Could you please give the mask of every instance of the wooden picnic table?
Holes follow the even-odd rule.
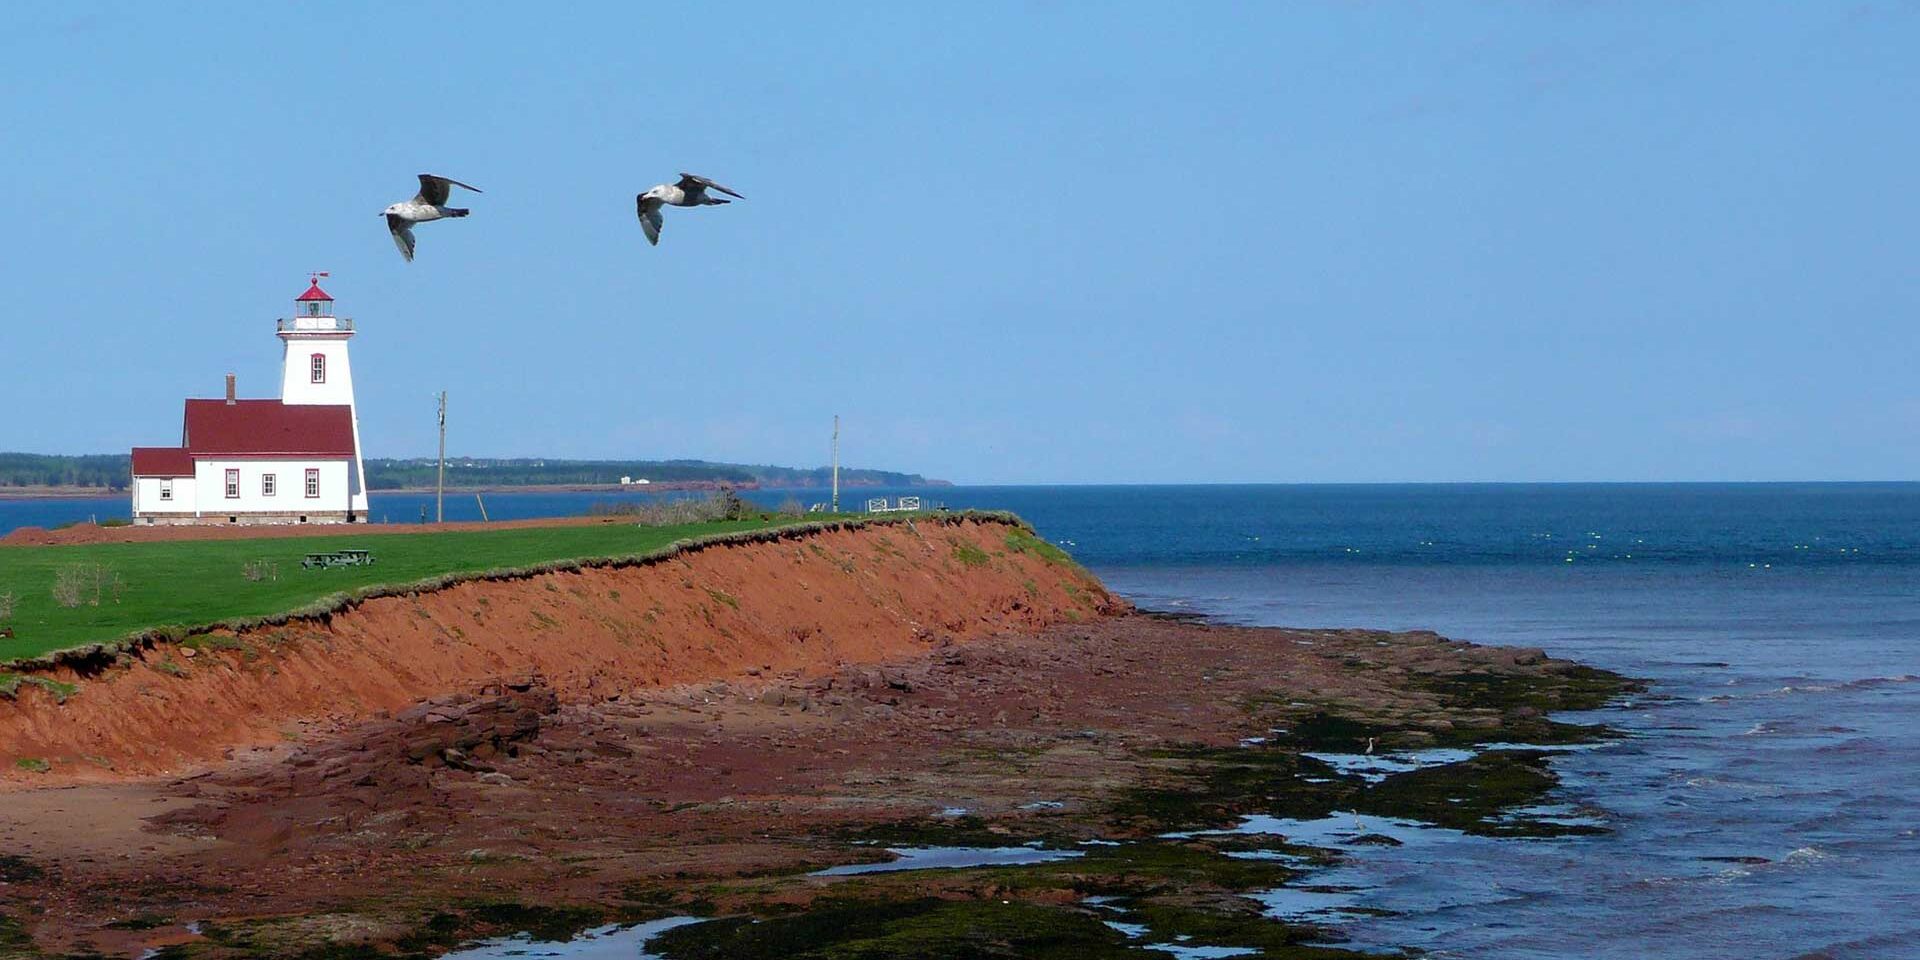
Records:
[[[303,567],[311,569],[328,569],[338,567],[371,565],[377,561],[367,549],[341,549],[307,554],[301,563]]]

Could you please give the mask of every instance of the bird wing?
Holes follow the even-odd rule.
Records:
[[[459,186],[477,193],[484,192],[477,188],[456,180],[431,174],[423,173],[417,176],[421,185],[417,199],[434,206],[444,205],[449,199],[451,186]]]
[[[637,214],[646,237],[652,245],[657,245],[663,223],[663,218],[660,212],[661,203],[658,199],[648,198],[643,194],[636,197]]]
[[[391,234],[395,244],[406,261],[410,262],[414,259],[415,239],[408,221],[398,216],[389,214],[386,219]]]
[[[708,178],[683,172],[677,186],[684,190],[692,190],[700,188],[710,188],[740,199],[745,199],[741,194]]]

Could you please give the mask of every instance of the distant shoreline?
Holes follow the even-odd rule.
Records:
[[[130,495],[127,490],[95,487],[37,486],[0,488],[0,501],[17,500],[57,500],[122,498]]]
[[[462,494],[559,492],[563,493],[602,492],[606,493],[735,489],[739,491],[753,491],[763,489],[794,490],[829,490],[828,486],[765,487],[758,482],[726,483],[715,481],[666,481],[643,484],[554,484],[447,486],[445,492]],[[0,501],[21,500],[73,500],[127,498],[128,490],[92,487],[50,486],[0,487]],[[410,486],[406,487],[371,489],[370,495],[434,493],[433,486]],[[842,490],[870,489],[887,486],[883,484],[842,482]],[[934,489],[952,486],[945,483],[930,483],[919,485],[911,485],[910,489]]]
[[[733,489],[737,491],[776,490],[830,490],[826,485],[785,487],[764,485],[758,482],[726,483],[715,481],[678,481],[641,484],[557,484],[450,486],[445,488],[448,493],[610,492],[631,492],[707,490]],[[373,495],[392,493],[434,493],[433,486],[410,486],[397,488],[377,488],[369,491]],[[842,482],[841,490],[871,489],[889,486],[884,484]],[[904,487],[914,489],[931,489],[951,486],[951,484],[924,484]]]

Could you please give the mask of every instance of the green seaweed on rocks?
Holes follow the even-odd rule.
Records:
[[[0,960],[27,960],[41,955],[34,949],[33,939],[18,920],[6,914],[0,914]]]
[[[1565,745],[1616,738],[1623,734],[1605,726],[1567,723],[1548,718],[1549,712],[1599,709],[1617,696],[1645,689],[1645,683],[1600,669],[1574,664],[1555,664],[1553,671],[1543,676],[1474,671],[1416,677],[1414,686],[1442,695],[1452,708],[1496,711],[1500,716],[1501,740],[1544,745]],[[1442,743],[1484,742],[1487,738],[1472,730],[1455,730],[1435,738]]]
[[[981,871],[993,889],[1070,890],[1083,895],[1134,896],[1196,890],[1237,893],[1276,887],[1300,875],[1300,869],[1274,861],[1229,857],[1206,839],[1152,840],[1091,848],[1083,858],[1056,861],[1025,867],[1000,867]]]
[[[1141,941],[1118,934],[1103,921],[1116,918],[1150,928],[1144,942],[1180,941],[1193,946],[1251,947],[1270,957],[1337,960],[1361,955],[1315,942],[1330,936],[1324,928],[1265,917],[1258,903],[1241,894],[1280,886],[1300,877],[1300,868],[1272,861],[1228,857],[1206,837],[1184,840],[1161,839],[1087,848],[1083,857],[1029,865],[890,872],[851,877],[838,881],[826,896],[798,909],[775,899],[759,899],[748,906],[750,912],[677,928],[650,943],[649,950],[670,960],[791,957],[842,960],[849,958],[1137,957]],[[1098,910],[1087,899],[1107,898]]]
[[[1154,942],[1176,941],[1183,946],[1237,947],[1258,950],[1254,956],[1287,960],[1379,960],[1381,954],[1352,951],[1324,942],[1334,936],[1331,930],[1315,925],[1276,921],[1261,914],[1257,903],[1237,897],[1224,903],[1199,901],[1186,898],[1169,898],[1117,903],[1122,921],[1148,927]]]
[[[416,914],[387,903],[365,903],[354,909],[331,913],[255,918],[206,923],[202,929],[204,940],[183,946],[182,956],[199,958],[272,957],[294,960],[343,960],[372,957],[388,960],[425,960],[466,942],[487,937],[524,933],[536,940],[565,941],[585,929],[612,920],[634,920],[659,916],[658,912],[609,911],[601,907],[569,904],[542,905],[500,901],[471,901]]]
[[[1369,723],[1334,714],[1323,709],[1290,718],[1282,736],[1286,744],[1294,749],[1335,752],[1359,752],[1369,739],[1381,734],[1381,725]]]
[[[1185,745],[1154,751],[1152,757],[1169,762],[1167,782],[1128,790],[1111,806],[1111,814],[1131,833],[1150,833],[1227,826],[1246,814],[1258,813],[1305,818],[1324,816],[1344,803],[1360,780],[1341,774],[1324,761],[1272,745],[1249,747],[1220,747]]]
[[[1595,708],[1640,685],[1635,681],[1597,668],[1555,663],[1541,673],[1462,672],[1416,677],[1413,686],[1440,695],[1440,710],[1429,715],[1366,719],[1342,713],[1336,704],[1304,705],[1276,693],[1250,699],[1249,710],[1275,724],[1274,734],[1260,742],[1226,747],[1187,745],[1157,751],[1150,756],[1168,763],[1162,782],[1127,790],[1112,806],[1111,815],[1133,832],[1160,832],[1223,827],[1250,813],[1305,820],[1322,818],[1337,810],[1353,810],[1425,822],[1482,835],[1543,837],[1602,832],[1603,828],[1510,815],[1515,810],[1541,801],[1558,783],[1543,751],[1491,751],[1460,761],[1388,775],[1374,783],[1343,772],[1305,752],[1362,753],[1371,741],[1382,745],[1459,746],[1496,742],[1558,745],[1592,741],[1618,735],[1607,727],[1551,721],[1547,711]],[[1477,726],[1455,726],[1442,718],[1478,716]]]
[[[26,858],[12,854],[0,854],[0,883],[11,884],[39,880],[47,874],[45,870]]]
[[[104,924],[107,929],[138,931],[155,929],[171,925],[176,922],[173,917],[159,914],[143,914],[114,921]]]
[[[1074,840],[1042,828],[1042,824],[1032,821],[1009,824],[991,822],[977,815],[958,816],[896,821],[853,828],[839,835],[837,839],[856,844],[889,847],[1003,847],[1033,843],[1042,847],[1055,849],[1071,847]]]
[[[1541,676],[1472,671],[1426,676],[1416,684],[1443,694],[1460,706],[1496,709],[1508,714],[1529,710],[1534,711],[1591,710],[1603,706],[1615,696],[1644,688],[1644,684],[1605,670],[1572,663],[1557,664],[1551,673]]]
[[[908,900],[841,900],[817,902],[804,912],[761,919],[733,917],[690,924],[665,931],[651,942],[648,950],[671,960],[864,960],[870,958],[946,958],[953,960],[984,960],[988,958],[1049,958],[1083,960],[1138,959],[1127,938],[1088,911],[1007,900],[952,900],[923,898]]]
[[[1351,807],[1362,812],[1425,822],[1469,833],[1491,836],[1544,837],[1604,833],[1606,828],[1581,824],[1566,824],[1532,818],[1509,816],[1512,811],[1541,801],[1559,782],[1548,766],[1549,755],[1540,751],[1486,751],[1466,760],[1396,774],[1360,792]]]

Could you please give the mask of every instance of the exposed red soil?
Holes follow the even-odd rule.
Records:
[[[0,774],[11,787],[114,780],[185,770],[224,757],[232,748],[270,744],[352,724],[504,677],[538,673],[562,703],[590,701],[642,689],[776,672],[811,675],[1007,631],[1029,631],[1119,607],[1085,571],[1009,547],[1010,524],[966,519],[838,530],[772,542],[712,546],[651,565],[580,570],[507,580],[469,582],[429,593],[374,599],[329,617],[232,633],[227,631],[135,652],[97,675],[83,676],[64,666],[47,675],[81,687],[62,704],[37,687],[23,686],[15,700],[0,702]],[[53,769],[39,774],[15,765],[21,759],[48,761]]]
[[[1558,668],[1534,651],[1473,647],[1426,634],[1226,628],[1122,615],[974,639],[897,647],[887,663],[816,672],[792,663],[725,681],[613,690],[587,703],[559,694],[569,681],[532,678],[484,685],[338,731],[242,754],[222,769],[165,783],[98,785],[17,794],[0,807],[0,842],[49,872],[0,889],[0,909],[27,917],[42,946],[136,956],[141,948],[179,938],[188,919],[241,926],[264,917],[290,951],[319,939],[376,941],[402,935],[432,906],[472,898],[538,903],[623,903],[725,878],[873,856],[833,838],[840,830],[962,807],[1003,825],[1034,817],[1070,823],[1123,789],[1161,776],[1148,748],[1173,742],[1229,743],[1268,731],[1248,699],[1310,698],[1358,717],[1438,717],[1437,700],[1407,682],[1408,675],[1473,669],[1524,673]],[[112,930],[109,922],[143,914],[176,919],[162,930]],[[947,881],[934,870],[914,880],[936,894]],[[1476,724],[1481,717],[1454,712],[1449,722]]]

